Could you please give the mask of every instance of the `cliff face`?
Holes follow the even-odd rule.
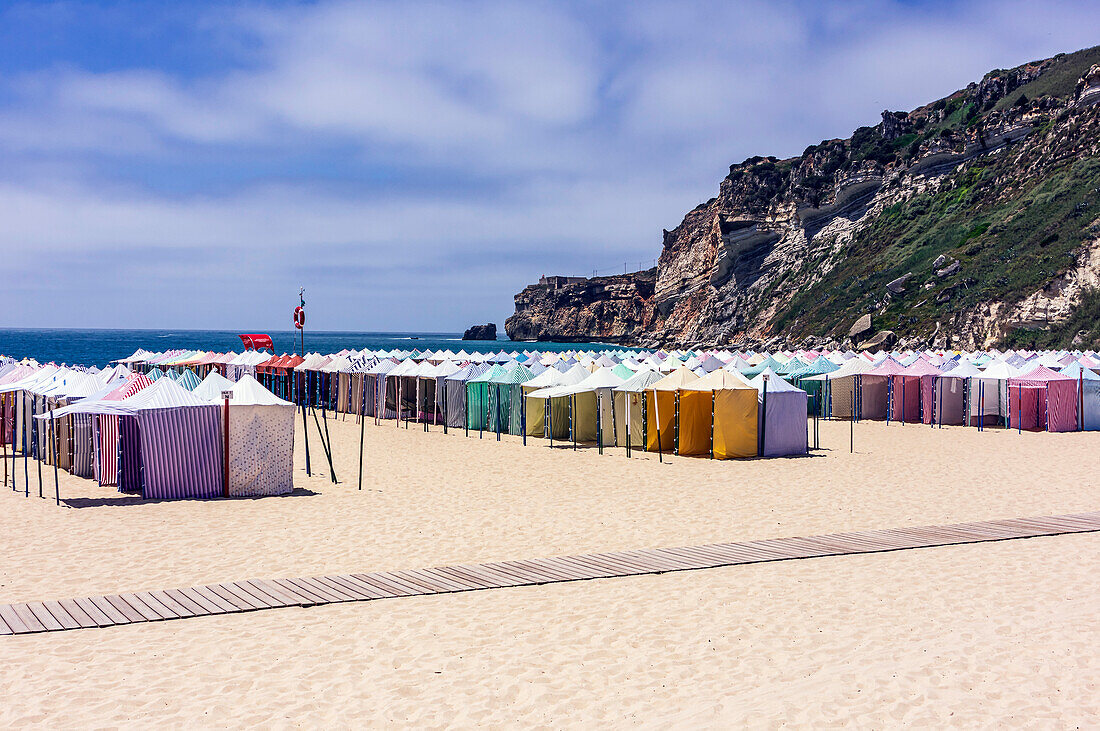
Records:
[[[1100,326],[1074,317],[1084,303],[1089,308],[1100,284],[1100,51],[1099,47],[991,73],[955,94],[909,112],[883,112],[880,125],[858,128],[850,139],[822,141],[790,160],[756,157],[732,166],[716,197],[688,213],[678,227],[666,233],[651,292],[630,283],[650,273],[577,283],[575,292],[529,287],[516,297],[517,313],[505,325],[510,336],[519,339],[599,340],[647,345],[763,345],[842,344],[854,320],[871,313],[876,329],[891,329],[908,345],[979,347],[995,343],[1064,345],[1100,341]]]
[[[573,342],[598,342],[633,343],[646,336],[653,319],[653,296],[656,277],[656,268],[631,274],[583,279],[579,281],[530,285],[515,297],[516,313],[506,321],[505,327],[510,339]]]

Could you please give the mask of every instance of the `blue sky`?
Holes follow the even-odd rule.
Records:
[[[456,330],[511,314],[513,294],[541,274],[610,271],[659,255],[662,228],[674,228],[687,210],[714,195],[729,164],[756,154],[786,156],[878,120],[881,109],[908,109],[952,92],[986,71],[1096,44],[1100,5],[1094,2],[626,2],[405,2],[223,3],[7,3],[0,5],[0,278],[6,297],[0,326],[288,329],[298,286],[306,286],[311,327],[330,330]]]

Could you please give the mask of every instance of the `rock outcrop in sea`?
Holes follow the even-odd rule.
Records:
[[[612,277],[547,278],[515,295],[516,312],[504,325],[511,339],[600,341],[649,346],[855,346],[884,330],[901,345],[970,348],[1002,344],[1052,347],[1100,343],[1100,51],[1097,47],[990,73],[964,89],[912,111],[884,111],[878,125],[858,128],[849,139],[822,140],[795,158],[753,157],[731,167],[716,196],[688,213],[677,227],[664,233],[657,269]],[[871,316],[875,329],[853,329],[865,314]]]

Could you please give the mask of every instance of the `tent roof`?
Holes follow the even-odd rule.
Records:
[[[750,389],[754,386],[738,372],[720,368],[686,384],[681,388],[691,391],[712,391],[742,389]],[[654,388],[659,388],[659,384]]]
[[[651,385],[649,390],[674,391],[683,388],[689,383],[693,381],[698,380],[698,376],[692,371],[682,365],[664,378]]]
[[[270,406],[286,406],[293,407],[294,404],[276,396],[249,374],[245,374],[232,388],[233,395],[230,399],[230,405],[243,406],[247,405]]]
[[[792,392],[805,393],[804,391],[789,383],[780,375],[774,370],[769,368],[754,377],[751,381],[751,385],[761,392],[764,390],[765,376],[767,376],[767,389],[768,393],[784,392]]]
[[[231,389],[234,385],[232,381],[221,375],[217,370],[212,370],[201,383],[191,391],[197,397],[211,401],[220,401],[222,391]]]

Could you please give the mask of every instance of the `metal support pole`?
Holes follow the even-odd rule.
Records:
[[[223,496],[229,498],[229,440],[230,418],[229,400],[232,394],[229,390],[222,393],[223,400]]]

